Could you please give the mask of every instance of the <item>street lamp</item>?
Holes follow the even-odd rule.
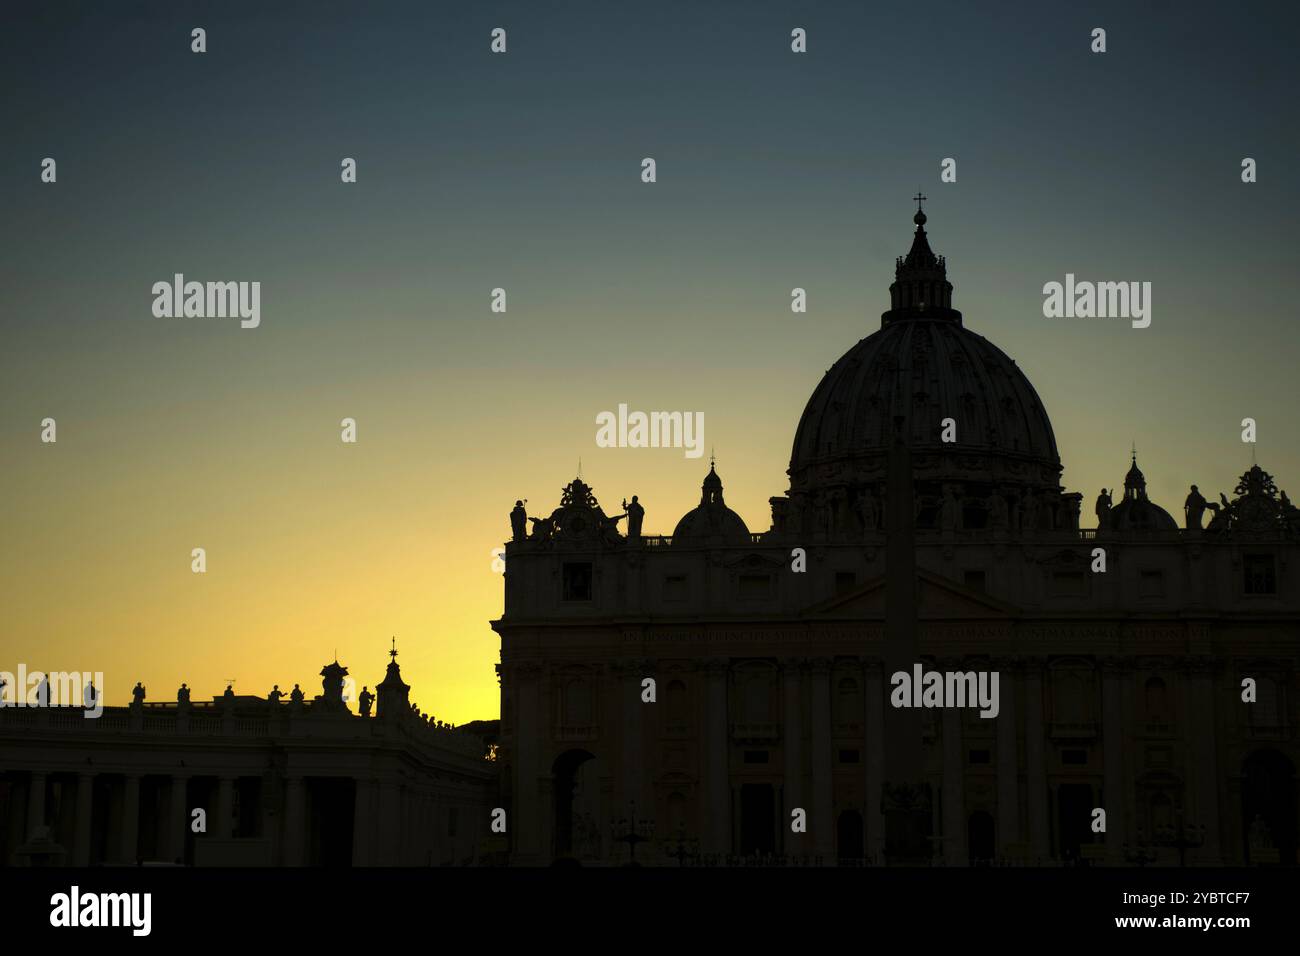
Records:
[[[699,855],[699,838],[685,836],[684,824],[678,826],[675,849],[667,854],[670,858],[677,859],[679,867],[684,867],[686,859],[697,860]]]
[[[1200,848],[1205,842],[1206,829],[1205,825],[1185,824],[1181,808],[1176,815],[1176,825],[1163,825],[1156,828],[1156,845],[1176,848],[1179,853],[1179,867],[1186,867],[1186,850]]]
[[[611,824],[611,836],[613,841],[627,843],[629,847],[629,861],[628,866],[639,866],[635,859],[635,848],[637,844],[652,841],[656,824],[652,819],[644,818],[636,818],[635,801],[631,801],[629,816]]]

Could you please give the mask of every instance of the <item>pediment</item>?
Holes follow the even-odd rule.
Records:
[[[724,566],[733,571],[774,572],[784,568],[784,562],[756,552],[752,552],[726,562]]]
[[[918,569],[916,573],[918,620],[933,620],[1005,619],[1020,614],[1017,607],[930,571]],[[883,575],[866,582],[854,590],[822,602],[806,610],[805,614],[812,617],[875,620],[884,620],[886,607],[887,579]]]
[[[1085,548],[1065,548],[1039,559],[1038,563],[1046,567],[1057,570],[1086,570],[1090,562],[1090,554]]]

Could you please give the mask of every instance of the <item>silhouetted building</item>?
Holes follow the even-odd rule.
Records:
[[[347,671],[336,660],[321,670],[323,694],[310,702],[235,695],[231,689],[208,703],[190,703],[187,688],[173,704],[138,700],[128,707],[106,707],[98,719],[73,708],[4,707],[0,716],[0,863],[17,864],[128,865],[143,861],[204,865],[365,866],[390,865],[463,865],[478,861],[491,807],[496,805],[497,771],[481,737],[435,723],[411,709],[394,653],[384,682],[379,685],[379,714],[374,718],[352,715],[343,696]],[[206,832],[194,833],[195,809],[204,810]]]
[[[1295,863],[1297,812],[1296,662],[1300,653],[1300,514],[1258,466],[1216,505],[1189,494],[1185,529],[1149,498],[1134,453],[1121,501],[1099,500],[1100,530],[1080,529],[1081,494],[1066,491],[1050,418],[1029,381],[1007,354],[963,325],[942,258],[931,252],[919,210],[912,249],[899,261],[881,327],[841,356],[814,391],[795,432],[787,493],[771,499],[772,527],[756,534],[725,504],[722,479],[711,466],[698,505],[678,521],[672,536],[621,536],[582,479],[569,483],[556,510],[506,546],[505,608],[495,627],[501,638],[501,759],[511,821],[512,860],[527,864],[560,858],[671,863],[756,857],[817,862],[1020,862]],[[901,709],[890,706],[891,676],[909,656],[930,669],[999,674],[999,713],[987,720],[972,708]],[[794,809],[807,811],[807,833],[790,831]],[[1093,808],[1107,811],[1106,833],[1092,832]],[[1246,677],[1257,685],[1256,703],[1241,700]],[[646,678],[655,680],[656,702],[642,700]]]

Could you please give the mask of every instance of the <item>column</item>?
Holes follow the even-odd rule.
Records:
[[[1019,784],[1019,764],[1015,683],[1019,676],[1017,669],[1008,661],[994,662],[1000,668],[999,685],[999,711],[996,728],[998,763],[997,768],[998,844],[1000,855],[1007,856],[1009,847],[1020,843]]]
[[[79,773],[76,795],[76,812],[72,859],[72,866],[88,866],[90,861],[94,774],[88,773]]]
[[[791,809],[785,791],[784,784],[777,784],[774,788],[774,818],[776,823],[775,844],[775,853],[779,856],[788,856],[796,851],[792,846],[792,839],[795,835],[790,832]]]
[[[418,836],[415,831],[415,795],[411,786],[403,785],[399,792],[399,802],[400,810],[398,818],[400,820],[399,835],[396,847],[396,858],[399,865],[406,866],[412,865],[414,845],[418,842]]]
[[[651,808],[643,805],[641,782],[645,760],[642,718],[641,683],[643,672],[642,661],[626,661],[617,665],[619,694],[621,702],[622,734],[622,800],[617,815],[632,814],[634,802],[636,817],[648,817]]]
[[[732,849],[738,854],[746,851],[742,843],[742,835],[741,831],[742,821],[742,793],[740,784],[732,783],[730,792],[731,808],[730,820],[732,825],[730,837]]]
[[[219,779],[215,812],[216,820],[211,822],[210,829],[217,839],[225,840],[231,838],[232,833],[233,796],[234,779],[231,775],[221,775]]]
[[[707,663],[708,738],[707,743],[707,816],[711,824],[706,851],[724,855],[731,851],[731,833],[728,708],[727,699],[728,660],[715,658]]]
[[[782,845],[788,855],[798,855],[808,851],[806,835],[789,832],[794,808],[807,808],[804,802],[803,775],[802,700],[802,662],[794,657],[783,662],[783,680],[784,696],[783,719],[784,767],[783,804],[777,820],[782,833]]]
[[[45,825],[45,799],[47,775],[42,771],[32,771],[30,776],[27,821],[25,839],[31,839],[37,829]]]
[[[1048,814],[1048,792],[1045,755],[1046,741],[1043,716],[1042,665],[1040,660],[1028,661],[1024,670],[1025,678],[1026,747],[1027,757],[1027,791],[1030,846],[1032,855],[1043,861],[1050,859],[1050,840]]]
[[[864,806],[866,846],[866,854],[878,864],[883,862],[885,842],[885,819],[882,812],[881,799],[884,776],[884,705],[883,678],[880,659],[867,659],[864,669],[865,683],[865,755],[865,797]]]
[[[138,859],[140,795],[141,779],[139,775],[127,774],[124,780],[124,795],[122,809],[121,840],[119,851],[120,861],[127,864],[135,864]]]
[[[942,712],[943,806],[942,822],[943,830],[943,857],[947,866],[959,866],[967,863],[964,801],[964,763],[962,749],[961,713],[956,707],[945,707]],[[957,665],[950,663],[948,669],[955,669]]]
[[[377,782],[372,779],[358,779],[355,784],[353,848],[352,866],[370,866],[374,864],[374,847],[375,839],[374,826],[378,816],[377,795]]]
[[[305,866],[305,789],[303,776],[293,775],[285,778],[284,820],[282,866]]]
[[[543,672],[540,662],[516,663],[511,669],[516,682],[515,761],[515,778],[513,792],[513,803],[506,820],[507,833],[514,832],[511,841],[513,862],[526,865],[542,863],[541,821],[539,810],[539,752],[541,740],[546,733],[546,715],[541,712],[540,687]]]
[[[190,809],[187,804],[187,790],[188,776],[175,774],[171,777],[171,788],[169,800],[169,819],[167,831],[169,854],[172,861],[185,863],[186,836],[190,819]]]
[[[636,786],[638,815],[650,819],[656,818],[656,809],[654,797],[654,771],[656,764],[654,760],[655,750],[647,749],[646,728],[649,721],[647,708],[652,706],[641,701],[640,679],[647,677],[656,678],[656,694],[664,694],[665,688],[658,678],[657,661],[652,659],[643,659],[638,662],[640,677],[637,682],[638,724],[639,758],[637,765]],[[648,845],[642,848],[649,852],[653,848]]]
[[[1195,780],[1195,817],[1191,822],[1205,826],[1204,845],[1194,852],[1205,865],[1223,865],[1220,837],[1220,818],[1217,767],[1217,726],[1214,687],[1214,662],[1207,658],[1194,660],[1188,666],[1193,714],[1193,723],[1196,759],[1192,761]]]
[[[811,752],[813,785],[812,806],[809,816],[809,829],[815,852],[823,857],[823,863],[832,864],[835,854],[835,822],[833,814],[832,769],[832,745],[830,683],[831,661],[827,658],[818,658],[810,663],[811,685],[811,703],[812,745]]]
[[[1125,749],[1131,745],[1131,736],[1125,736],[1123,724],[1123,686],[1124,663],[1119,659],[1105,658],[1100,662],[1102,674],[1104,807],[1106,814],[1106,832],[1103,836],[1108,865],[1124,865],[1123,845],[1131,840],[1127,827],[1126,803],[1128,790],[1125,772]]]

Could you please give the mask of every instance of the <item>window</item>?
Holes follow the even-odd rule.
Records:
[[[1092,719],[1092,709],[1090,705],[1093,688],[1090,680],[1084,673],[1072,670],[1061,670],[1056,673],[1054,683],[1054,720],[1060,724],[1075,725],[1088,724]]]
[[[1062,751],[1061,758],[1063,764],[1070,765],[1086,765],[1088,761],[1088,755],[1086,750],[1080,749],[1066,749]]]
[[[981,592],[985,591],[985,571],[981,569],[969,569],[964,571],[963,582],[966,587]]]
[[[585,727],[590,725],[592,720],[592,698],[590,685],[586,679],[579,678],[568,681],[563,687],[563,723],[568,726]]]
[[[674,680],[669,683],[668,688],[667,700],[669,719],[675,721],[685,721],[687,714],[687,695],[686,686],[681,680]]]
[[[1167,687],[1164,681],[1159,676],[1153,676],[1145,683],[1145,697],[1147,716],[1149,721],[1157,723],[1164,723],[1168,715]]]
[[[836,571],[834,577],[834,583],[835,593],[837,596],[846,594],[852,591],[856,585],[856,574],[851,571]]]
[[[746,750],[744,753],[744,764],[767,764],[769,761],[769,752],[765,750]]]
[[[968,752],[968,762],[973,765],[986,765],[990,763],[991,757],[990,749],[973,749]]]
[[[447,835],[454,838],[457,834],[458,824],[458,808],[453,806],[448,808],[447,827]]]
[[[1270,554],[1247,554],[1244,558],[1243,566],[1244,574],[1244,592],[1249,595],[1255,595],[1276,594],[1276,577],[1274,556]]]
[[[687,690],[685,684],[678,680],[674,680],[669,683],[667,690],[667,721],[669,733],[682,733],[686,731],[688,724],[688,709]]]
[[[592,564],[588,562],[565,562],[562,567],[562,600],[575,602],[592,600]]]
[[[1163,571],[1157,570],[1145,570],[1140,572],[1139,589],[1139,597],[1144,598],[1152,598],[1163,597],[1165,593],[1164,576]]]
[[[859,763],[860,757],[860,751],[856,749],[840,749],[838,754],[839,758],[839,763],[844,764],[855,764]]]
[[[1084,571],[1057,571],[1052,573],[1051,580],[1051,592],[1053,596],[1087,596],[1087,581]]]
[[[836,709],[836,721],[842,725],[858,724],[864,713],[863,700],[857,680],[850,677],[840,678],[837,686]]]
[[[771,722],[771,684],[765,673],[749,677],[745,685],[745,692],[744,697],[746,722],[753,724],[763,724]]]
[[[739,578],[739,590],[741,598],[752,599],[764,598],[769,597],[771,577],[766,574],[741,574]]]
[[[665,601],[685,601],[687,597],[687,579],[685,575],[667,575],[664,580],[663,596]]]
[[[1279,684],[1270,677],[1260,675],[1256,682],[1256,701],[1247,709],[1251,726],[1259,728],[1276,728],[1282,726],[1279,688]]]

